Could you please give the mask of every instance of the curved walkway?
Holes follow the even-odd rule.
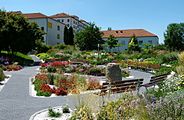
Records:
[[[67,104],[72,108],[74,108],[77,103],[78,105],[79,97],[77,97],[77,95],[68,96],[64,96],[52,98],[35,98],[30,96],[29,93],[29,78],[34,76],[38,71],[37,72],[38,67],[25,67],[25,68],[19,71],[13,72],[5,72],[5,74],[8,74],[13,75],[5,86],[0,93],[0,120],[29,120],[30,116],[36,112],[43,109],[47,109],[50,106],[54,107],[55,106],[61,106],[65,104]],[[148,74],[143,72],[131,70],[131,73],[142,76],[142,78],[145,77],[149,78],[151,74]]]

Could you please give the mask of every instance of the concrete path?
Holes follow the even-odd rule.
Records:
[[[38,71],[38,67],[25,67],[25,68],[19,71],[13,72],[5,72],[5,74],[9,74],[12,75],[12,76],[0,93],[0,120],[29,120],[30,116],[36,112],[42,110],[42,109],[46,109],[51,106],[52,107],[59,106],[67,104],[72,108],[73,108],[78,104],[79,100],[80,99],[87,100],[85,101],[91,100],[93,106],[98,104],[93,103],[95,100],[100,98],[96,98],[91,95],[86,97],[85,99],[83,98],[79,98],[84,96],[86,95],[80,95],[80,97],[76,95],[66,96],[57,97],[53,98],[35,98],[30,96],[29,93],[29,78],[34,76]],[[150,78],[150,74],[145,73],[139,71],[131,70],[131,73],[136,75],[137,77],[146,78]]]
[[[31,58],[33,59],[34,63],[35,66],[40,64],[42,62],[38,57],[34,55],[30,55]]]
[[[74,96],[63,97],[51,98],[35,98],[30,96],[29,93],[29,78],[35,75],[37,71],[36,69],[39,67],[28,67],[16,72],[5,72],[5,74],[11,74],[12,76],[8,82],[5,86],[0,93],[0,120],[29,120],[30,116],[36,112],[43,109],[46,109],[50,106],[58,106],[66,104],[69,104],[71,108],[72,107],[76,104]]]

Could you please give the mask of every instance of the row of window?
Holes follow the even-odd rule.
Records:
[[[57,30],[60,31],[60,26],[57,26]],[[44,31],[44,27],[41,27],[41,30]],[[50,28],[52,28],[52,26],[50,25],[47,26]]]
[[[138,41],[140,45],[144,43],[143,42],[141,39],[140,41]],[[152,40],[148,40],[148,43],[151,44],[152,44]],[[121,41],[122,44],[125,44],[125,41]]]

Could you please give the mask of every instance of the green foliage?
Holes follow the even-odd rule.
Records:
[[[42,41],[44,40],[37,40],[36,43],[36,49],[37,53],[44,53],[48,51],[50,48],[51,50],[51,47],[47,45]]]
[[[184,118],[184,109],[183,111],[184,103],[184,91],[179,91],[175,92],[170,95],[163,98],[162,98],[154,103],[147,105],[147,111],[149,115],[149,120],[183,120]]]
[[[103,42],[102,37],[102,33],[101,33],[99,28],[94,24],[90,24],[90,25],[85,27],[85,29],[80,31],[77,33],[76,33],[74,41],[75,41],[75,43],[80,50],[97,50],[98,48],[98,44],[102,44]]]
[[[156,70],[156,71],[155,75],[159,75],[171,73],[171,71],[174,69],[171,67],[161,66],[160,69]]]
[[[4,80],[5,78],[5,76],[2,68],[0,68],[0,82]]]
[[[183,87],[182,83],[184,80],[180,77],[174,77],[170,78],[164,81],[158,85],[158,88],[152,88],[148,90],[146,94],[151,95],[157,98],[158,99],[162,97],[168,96],[169,95],[176,91],[178,91],[184,89],[184,85]]]
[[[167,63],[172,62],[178,60],[178,56],[176,52],[174,52],[167,54],[159,56],[161,57],[161,62],[162,60],[161,65],[163,63]]]
[[[43,60],[46,60],[50,58],[50,55],[46,53],[40,53],[36,55],[38,56],[36,57],[38,57]]]
[[[131,51],[136,51],[140,52],[140,48],[138,42],[138,41],[135,35],[133,35],[130,39],[130,41],[128,45],[128,49],[131,53]]]
[[[38,92],[37,90],[36,96],[41,96],[50,97],[52,93],[48,92],[43,92],[39,90]]]
[[[135,96],[131,95],[132,94],[127,94],[125,93],[121,98],[115,101],[108,102],[107,105],[103,106],[100,110],[100,111],[97,116],[97,120],[119,120],[121,118],[123,120],[132,120],[130,119],[139,120],[148,120],[148,118],[145,112],[146,111],[146,107],[143,106],[143,103],[141,103],[140,99]],[[139,115],[142,113],[140,112],[144,113],[145,114]],[[144,116],[144,119],[142,119],[142,116]]]
[[[97,76],[101,75],[105,75],[105,70],[101,68],[95,67],[93,67],[88,70],[88,75],[93,75]]]
[[[92,114],[91,110],[87,105],[83,104],[79,105],[81,106],[78,106],[72,115],[73,116],[69,119],[72,120],[94,120],[94,118]]]
[[[36,41],[42,39],[42,37],[43,33],[35,23],[29,23],[27,19],[25,19],[23,15],[19,13],[11,12],[0,11],[0,22],[3,23],[0,27],[0,40],[1,38],[0,45],[0,50],[5,50],[13,52],[11,53],[18,52],[27,53],[32,50],[35,49],[36,45]]]
[[[110,35],[107,40],[106,42],[109,48],[111,49],[117,46],[118,42],[118,40],[112,35]]]
[[[57,112],[56,112],[51,108],[49,108],[48,111],[48,116],[51,117],[57,118],[61,116],[61,113]]]
[[[69,109],[68,105],[65,105],[63,108],[63,113],[70,113],[70,109]]]
[[[184,32],[184,23],[171,23],[173,24],[169,24],[165,33],[164,32],[165,41],[164,39],[165,45],[166,45],[168,49],[173,51],[174,50],[183,50],[184,48],[184,42],[183,44],[184,38],[183,36]]]
[[[68,44],[70,45],[74,45],[74,37],[73,28],[71,26],[68,31]]]
[[[122,77],[129,77],[130,74],[129,71],[123,70],[122,71]]]
[[[64,42],[67,46],[69,44],[69,40],[68,35],[69,37],[68,30],[67,26],[65,26],[64,31]]]
[[[50,85],[54,85],[54,81],[55,77],[53,74],[48,74],[47,77],[48,75],[49,83]]]
[[[55,67],[49,66],[48,68],[47,66],[47,71],[50,73],[55,73],[57,71]]]
[[[23,65],[30,65],[34,62],[31,57],[25,54],[19,52],[15,52],[13,55],[9,53],[6,51],[1,51],[0,54],[0,56],[5,56],[11,59],[9,62],[18,62],[18,64]]]

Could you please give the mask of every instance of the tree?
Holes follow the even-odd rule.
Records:
[[[90,22],[90,25],[85,27],[85,29],[80,31],[77,34],[76,32],[75,38],[74,40],[76,45],[78,46],[80,50],[97,50],[98,48],[98,44],[102,44],[105,42],[102,39],[102,33],[100,31],[99,26],[98,28],[95,24],[91,24]]]
[[[183,50],[184,48],[184,23],[178,23],[180,24],[176,23],[171,23],[173,24],[169,24],[165,33],[164,34],[165,39],[164,42],[166,46],[169,50]]]
[[[71,26],[68,31],[68,44],[70,45],[74,45],[74,37],[73,28]]]
[[[138,41],[135,35],[133,35],[130,39],[130,41],[128,45],[128,50],[131,51],[139,51],[139,53],[141,48],[139,46]]]
[[[112,49],[112,48],[116,47],[118,44],[118,40],[112,35],[110,35],[107,40],[106,42],[108,46],[110,49],[111,51]]]
[[[69,44],[68,41],[68,30],[67,26],[65,26],[64,31],[64,42],[67,46]]]
[[[19,13],[11,12],[0,11],[0,21],[3,21],[4,23],[0,28],[0,35],[1,41],[3,45],[1,45],[1,50],[6,50],[12,52],[10,53],[18,52],[27,53],[32,50],[35,49],[36,45],[36,41],[43,38],[43,33],[39,28],[37,24],[33,23],[29,23],[28,21],[23,15]]]

